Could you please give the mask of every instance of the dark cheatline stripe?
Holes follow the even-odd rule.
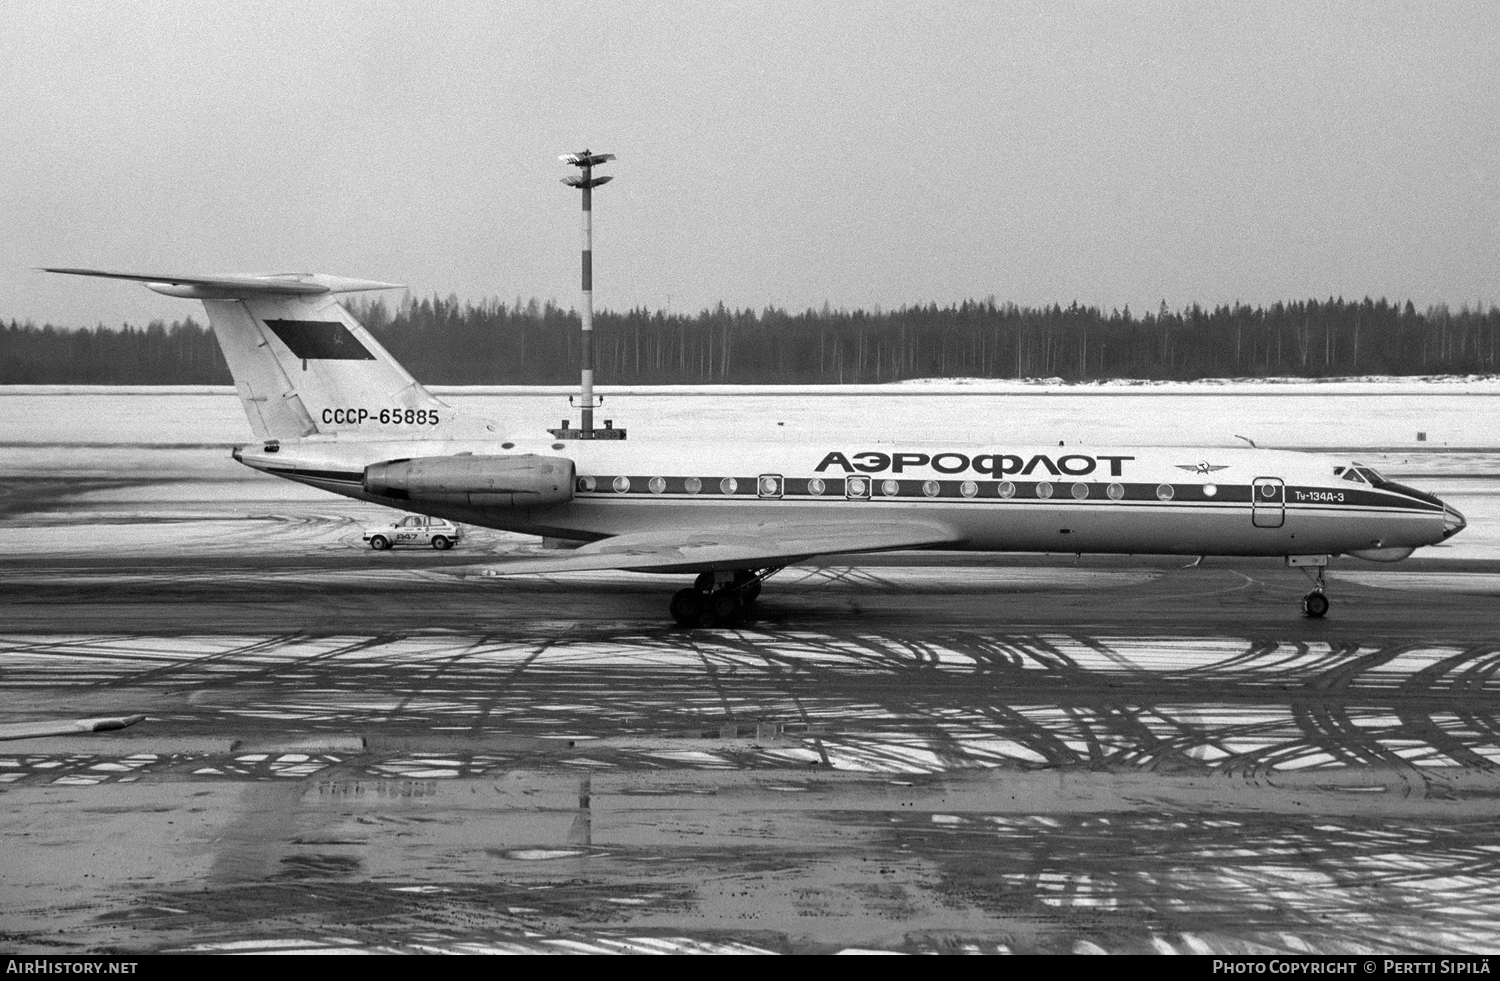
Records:
[[[1340,489],[1293,485],[1286,488],[1286,499],[1288,506],[1299,505],[1317,505],[1333,507],[1390,508],[1422,512],[1440,513],[1444,505],[1436,498],[1418,491],[1407,494],[1388,490]],[[1330,501],[1326,499],[1329,494],[1336,495],[1342,499]]]
[[[335,321],[289,320],[265,320],[266,324],[297,358],[308,360],[375,360],[375,358],[343,324]]]
[[[1443,501],[1434,495],[1394,481],[1386,481],[1377,485],[1380,490],[1397,494],[1409,499],[1422,502],[1428,505],[1427,510],[1442,511],[1445,506]]]
[[[1045,501],[1051,504],[1207,504],[1223,506],[1245,506],[1252,502],[1254,489],[1249,485],[1215,485],[1216,493],[1209,495],[1202,484],[1170,484],[1174,496],[1164,501],[1158,495],[1160,484],[1095,481],[1053,480],[1049,481],[937,480],[938,492],[934,497],[926,493],[927,479],[895,478],[878,474],[820,478],[780,477],[783,499],[812,501],[846,499],[848,479],[865,479],[872,500],[997,501],[1030,502]],[[1439,506],[1395,493],[1287,486],[1286,509],[1321,509],[1439,511]],[[617,475],[580,476],[576,492],[597,497],[655,497],[659,496],[724,497],[720,476],[698,476],[701,486],[697,492],[688,492],[687,477],[664,477],[661,491],[651,491],[649,475],[627,475],[630,482],[627,492],[616,491],[612,485]],[[758,497],[758,476],[735,476],[734,497]],[[1118,483],[1124,492],[1119,500],[1108,497],[1108,487]],[[1083,498],[1073,497],[1074,484],[1083,484],[1089,491]],[[810,486],[816,478],[825,485],[822,494],[814,494]],[[1038,489],[1044,483],[1051,486],[1051,497],[1039,496]],[[976,491],[972,496],[963,494],[963,484],[972,483]],[[896,483],[896,494],[884,493],[887,481]],[[1003,485],[1010,484],[1014,492],[1007,498],[1000,493]],[[1298,502],[1294,491],[1316,496]],[[1264,502],[1267,511],[1281,507],[1280,502]],[[1342,500],[1328,500],[1330,494],[1342,495]],[[585,485],[588,480],[594,481],[592,491]]]
[[[877,474],[819,478],[777,477],[785,498],[816,500],[846,497],[848,480],[863,480],[872,498],[939,500],[1048,500],[1052,503],[1113,502],[1108,496],[1109,482],[1058,480],[1051,481],[937,480],[938,494],[926,494],[927,479],[893,478]],[[691,493],[687,488],[688,477],[664,477],[661,491],[651,491],[651,475],[625,475],[630,482],[626,492],[613,488],[618,475],[586,475],[578,478],[577,492],[602,496],[725,496],[721,486],[722,476],[699,476],[700,490]],[[1201,485],[1174,485],[1175,501],[1197,501],[1221,504],[1248,503],[1252,497],[1250,486],[1220,486],[1214,496],[1206,494]],[[1159,503],[1156,484],[1121,484],[1124,501],[1148,501]],[[735,476],[734,496],[758,496],[759,476]],[[1073,487],[1080,482],[1089,489],[1085,498],[1074,498]],[[1044,483],[1052,488],[1051,498],[1040,497],[1037,489]],[[1010,484],[1014,491],[1008,498],[1000,493],[1002,485]],[[811,486],[816,479],[824,485],[821,493],[814,493]],[[884,488],[889,481],[897,485],[895,494],[887,494]],[[963,485],[972,482],[976,493],[964,495]]]

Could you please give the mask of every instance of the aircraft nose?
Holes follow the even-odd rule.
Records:
[[[1444,523],[1443,540],[1447,540],[1464,529],[1467,523],[1465,517],[1456,509],[1448,504],[1444,503]]]

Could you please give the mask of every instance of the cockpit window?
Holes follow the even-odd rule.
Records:
[[[1372,484],[1377,484],[1387,483],[1386,479],[1372,468],[1366,467],[1356,464],[1354,468],[1365,480]]]
[[[1365,481],[1358,471],[1357,467],[1345,467],[1341,466],[1334,469],[1335,476],[1354,483],[1365,483]]]

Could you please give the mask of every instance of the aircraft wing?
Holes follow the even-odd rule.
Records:
[[[927,547],[960,542],[962,535],[950,525],[928,520],[874,520],[848,524],[764,522],[696,528],[679,527],[622,535],[591,543],[564,555],[500,561],[477,568],[478,574],[492,576],[618,569],[648,572],[692,572],[785,566],[815,556]]]
[[[0,740],[6,740],[93,733],[111,731],[127,728],[145,719],[145,715],[138,714],[124,717],[89,718],[74,720],[53,720],[34,722],[0,724]]]

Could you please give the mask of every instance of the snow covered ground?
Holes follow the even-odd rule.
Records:
[[[916,446],[963,442],[1119,445],[1234,446],[1245,436],[1262,446],[1336,452],[1450,500],[1468,516],[1471,527],[1441,549],[1424,550],[1423,555],[1460,559],[1500,559],[1500,378],[1237,381],[1066,386],[1055,382],[932,381],[883,386],[604,387],[603,418],[628,429],[630,441],[805,441],[853,447],[895,442]],[[1,504],[12,514],[44,506],[46,494],[71,496],[70,514],[92,505],[67,488],[70,481],[131,481],[145,488],[81,488],[118,522],[136,495],[140,519],[163,520],[162,508],[203,521],[233,505],[286,515],[336,510],[344,524],[380,510],[258,475],[232,462],[227,448],[254,438],[231,387],[114,387],[0,386],[0,467]],[[568,404],[569,387],[538,388],[437,388],[436,393],[457,408],[497,419],[508,434],[537,433],[578,415]],[[38,530],[12,527],[0,536],[0,551],[36,549],[40,543]],[[67,538],[65,529],[47,522],[46,536]],[[164,535],[160,523],[133,537]]]
[[[602,386],[604,417],[629,430],[632,440],[818,440],[834,437],[868,440],[1194,445],[1241,445],[1239,435],[1263,445],[1293,448],[1360,447],[1422,452],[1500,448],[1500,378],[1442,377],[1429,379],[1293,380],[1067,385],[1052,381],[933,380],[878,386]],[[0,445],[194,446],[248,442],[252,437],[232,387],[150,387],[0,386]],[[498,419],[509,435],[540,432],[578,414],[568,404],[569,387],[437,387],[433,392],[456,407]]]

